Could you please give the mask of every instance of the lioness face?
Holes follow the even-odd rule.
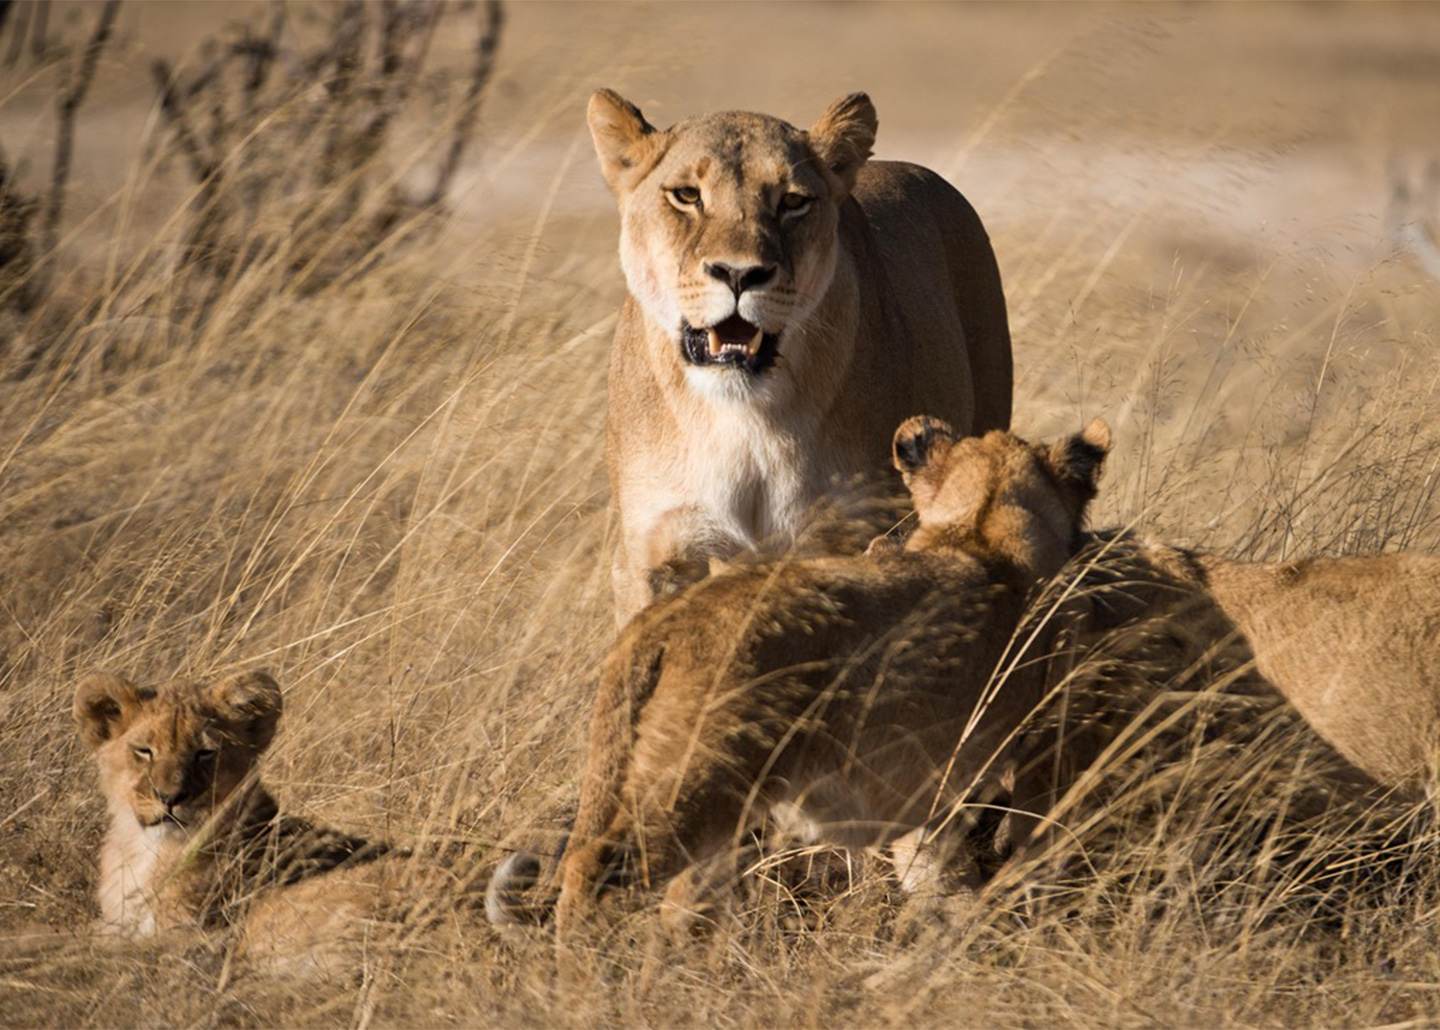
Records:
[[[590,99],[589,121],[599,159],[621,212],[621,261],[630,291],[651,321],[674,340],[674,358],[683,364],[689,384],[707,396],[745,399],[768,388],[778,357],[795,364],[825,359],[801,346],[804,327],[830,285],[836,263],[838,212],[873,144],[876,122],[873,107],[861,93],[838,101],[808,133],[770,116],[729,111],[688,119],[663,132],[648,125],[637,108],[610,91],[600,91]]]
[[[1049,445],[1031,444],[1004,430],[994,430],[982,437],[961,437],[944,421],[923,416],[907,420],[895,433],[893,459],[911,493],[920,525],[907,541],[907,549],[922,550],[1004,542],[1006,552],[1028,554],[1038,570],[1057,571],[1067,559],[1096,488],[1112,439],[1106,423],[1095,419],[1080,433]]]
[[[112,813],[131,816],[154,839],[191,835],[242,786],[273,737],[281,706],[279,689],[274,680],[260,672],[235,676],[208,687],[180,679],[154,687],[143,687],[116,676],[99,674],[90,676],[78,686],[73,711],[82,737],[94,752]]]

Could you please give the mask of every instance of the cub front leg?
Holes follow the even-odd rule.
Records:
[[[977,892],[984,880],[965,834],[964,820],[942,820],[936,826],[922,825],[894,840],[888,846],[889,858],[900,886],[906,897],[897,918],[896,928],[898,939],[909,940],[937,926],[963,923],[973,915]]]

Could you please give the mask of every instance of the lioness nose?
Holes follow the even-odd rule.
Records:
[[[172,808],[177,804],[183,801],[188,797],[188,792],[181,790],[168,793],[156,790],[156,797],[168,808]]]
[[[704,266],[705,272],[713,278],[728,284],[737,298],[746,290],[762,286],[773,278],[777,267],[773,265],[754,265],[743,267],[738,267],[719,262],[707,262]]]

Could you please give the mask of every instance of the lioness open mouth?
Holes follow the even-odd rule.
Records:
[[[778,351],[778,335],[764,332],[736,314],[711,327],[699,328],[682,321],[681,334],[681,350],[686,361],[697,366],[733,366],[757,375],[773,365]]]

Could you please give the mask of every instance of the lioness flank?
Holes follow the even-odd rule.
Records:
[[[839,99],[807,132],[762,113],[727,112],[689,118],[664,131],[650,125],[635,106],[606,89],[589,100],[589,124],[602,171],[621,211],[620,258],[629,291],[618,321],[609,373],[607,463],[621,530],[614,566],[617,615],[622,624],[656,594],[702,577],[710,558],[793,546],[820,501],[894,493],[896,484],[856,482],[882,468],[894,425],[915,411],[931,411],[965,435],[1009,426],[1013,361],[1000,276],[987,235],[968,201],[938,175],[909,163],[868,161],[878,125],[875,110],[864,93]]]

